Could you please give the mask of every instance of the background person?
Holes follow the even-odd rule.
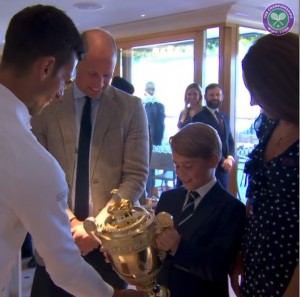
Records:
[[[235,270],[232,282],[237,295],[245,297],[267,296],[290,297],[299,296],[299,173],[299,35],[290,33],[281,36],[269,35],[262,37],[250,48],[242,61],[243,74],[245,85],[249,90],[251,97],[250,105],[259,105],[267,117],[273,120],[264,126],[268,130],[261,132],[260,142],[251,153],[245,167],[245,171],[248,175],[247,203],[253,209],[248,215],[242,248],[243,264],[244,271]],[[238,276],[242,272],[241,295],[239,289]]]
[[[193,83],[189,85],[188,85],[185,91],[184,100],[184,108],[180,113],[178,122],[177,127],[180,129],[192,122],[192,120],[193,116],[200,112],[202,109],[202,92],[200,87],[198,83]]]
[[[165,129],[165,106],[160,102],[155,94],[155,84],[150,81],[146,83],[145,92],[143,101],[147,116],[150,131],[149,134],[151,138],[150,140],[153,145],[158,146],[162,145],[163,138]],[[155,170],[150,168],[146,186],[147,196],[152,197],[153,188],[155,187],[155,179],[154,181]]]
[[[119,76],[115,76],[112,80],[111,85],[131,95],[135,92],[135,89],[133,85],[127,80]],[[152,139],[150,130],[150,126],[148,126],[149,138],[149,163],[151,159],[152,149],[152,144],[151,139]]]
[[[38,142],[30,130],[30,117],[36,115],[51,100],[57,98],[62,95],[65,82],[69,81],[73,74],[77,61],[83,57],[84,49],[80,36],[72,20],[60,10],[51,6],[36,5],[24,9],[14,15],[10,21],[6,34],[2,60],[0,66],[0,138],[1,142],[0,151],[1,155],[0,170],[1,193],[0,198],[0,281],[1,295],[4,294],[9,284],[12,268],[16,264],[18,254],[27,233],[31,234],[40,253],[45,261],[49,273],[55,282],[73,295],[80,297],[142,296],[136,291],[115,291],[83,260],[71,234],[69,221],[66,213],[68,189],[64,173],[57,162]]]
[[[85,260],[95,268],[104,280],[116,288],[123,288],[127,285],[105,261],[103,255],[99,250],[98,243],[86,233],[83,227],[83,220],[89,216],[96,216],[111,203],[111,189],[118,189],[123,197],[130,199],[136,204],[143,194],[148,173],[149,151],[147,117],[141,99],[130,95],[115,88],[110,85],[117,58],[117,51],[114,39],[108,32],[100,29],[86,30],[82,35],[87,51],[84,60],[77,65],[75,82],[66,88],[63,100],[55,102],[46,107],[40,115],[32,118],[32,130],[38,140],[57,160],[64,170],[70,190],[68,198],[68,214],[74,240],[80,249]],[[50,296],[70,296],[65,292],[54,285],[40,259],[39,265],[36,269],[32,288],[31,297]],[[89,158],[84,164],[79,165],[79,154],[81,130],[81,120],[85,104],[90,100],[91,108],[90,122],[92,130],[90,139]],[[77,184],[87,178],[87,193],[77,201]],[[88,207],[85,215],[78,216],[83,207],[76,208],[78,204],[86,200]],[[82,177],[83,168],[86,163],[89,164],[88,172]],[[100,213],[105,215],[105,211]]]
[[[192,119],[195,114],[199,113],[202,109],[202,92],[200,87],[198,83],[193,83],[189,85],[188,85],[185,91],[184,101],[185,105],[184,109],[180,112],[179,118],[177,126],[180,130],[181,129],[185,126],[190,123],[192,123]],[[178,177],[176,179],[176,187],[178,187],[182,186],[182,183]]]
[[[119,89],[131,95],[135,92],[135,89],[133,85],[127,80],[119,76],[114,76],[111,82],[111,85],[118,89]]]
[[[206,104],[202,111],[195,115],[192,120],[194,122],[202,122],[210,125],[217,130],[221,140],[222,144],[222,154],[221,159],[216,170],[216,177],[224,188],[228,190],[229,182],[229,174],[232,167],[234,163],[235,147],[233,137],[230,129],[229,120],[226,114],[219,111],[223,101],[223,90],[221,85],[216,83],[212,83],[205,88],[205,92],[204,96]]]
[[[168,252],[158,279],[159,284],[167,286],[170,290],[172,297],[188,297],[210,296],[229,297],[228,286],[228,275],[239,247],[242,232],[245,219],[245,207],[240,201],[221,186],[215,177],[215,170],[221,157],[221,142],[216,130],[210,126],[202,123],[193,123],[186,126],[170,138],[170,143],[176,172],[183,184],[183,187],[170,190],[162,193],[155,210],[156,214],[163,211],[168,212],[173,216],[175,228],[168,228],[157,237],[157,246],[161,249]],[[193,200],[189,201],[191,192]]]
[[[119,76],[115,76],[112,80],[111,85],[131,95],[133,95],[133,94],[135,90],[134,86],[127,80],[126,79]],[[152,139],[150,130],[150,126],[148,124],[149,140],[149,165],[150,163],[152,152],[152,144],[151,139]],[[145,192],[139,200],[142,205],[145,205],[146,203],[146,197],[147,193]]]
[[[155,86],[153,82],[147,82],[145,88],[145,97],[143,100],[150,128],[152,140],[153,145],[162,145],[163,136],[164,136],[165,125],[164,120],[165,122],[165,108],[164,106],[158,99],[155,95]]]

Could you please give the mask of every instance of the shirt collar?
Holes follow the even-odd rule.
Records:
[[[213,109],[207,106],[205,107],[214,115],[215,115],[215,111],[218,111],[218,109]]]
[[[195,191],[199,193],[200,197],[204,197],[216,183],[217,181],[215,177],[213,179],[206,184],[196,189]]]
[[[85,94],[80,90],[76,84],[76,83],[75,81],[72,85],[73,89],[73,96],[74,100],[81,99],[85,97],[87,95]],[[98,100],[101,98],[94,98]]]
[[[24,103],[18,98],[5,86],[1,84],[0,85],[0,96],[2,101],[7,101],[6,105],[10,106],[11,110],[11,111],[15,112],[15,113],[17,117],[20,121],[27,129],[31,129],[31,125],[30,122],[31,116],[28,109]]]

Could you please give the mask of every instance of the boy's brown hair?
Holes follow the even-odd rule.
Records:
[[[202,123],[190,123],[183,128],[173,136],[169,140],[170,145],[172,150],[178,154],[190,158],[199,158],[210,159],[213,155],[217,155],[221,158],[221,141],[219,136],[216,130],[210,126],[206,124]]]

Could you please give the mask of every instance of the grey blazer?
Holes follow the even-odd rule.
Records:
[[[90,165],[90,183],[95,215],[99,212],[111,198],[110,191],[116,187],[124,197],[136,202],[144,192],[148,174],[149,152],[149,141],[147,117],[141,99],[123,92],[109,85],[105,90],[100,99],[99,109],[97,114],[91,146]],[[54,101],[46,107],[39,115],[32,118],[32,130],[38,140],[58,161],[65,172],[67,181],[70,189],[69,196],[69,208],[73,209],[71,198],[73,186],[72,185],[75,168],[76,154],[75,109],[71,84],[66,90],[62,101]]]

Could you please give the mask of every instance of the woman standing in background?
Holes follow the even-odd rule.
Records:
[[[181,129],[188,124],[192,122],[192,119],[195,114],[199,113],[202,109],[202,92],[200,87],[198,83],[193,83],[189,85],[188,85],[185,92],[184,100],[185,106],[183,110],[182,110],[180,114],[179,119],[177,126],[180,130]]]

